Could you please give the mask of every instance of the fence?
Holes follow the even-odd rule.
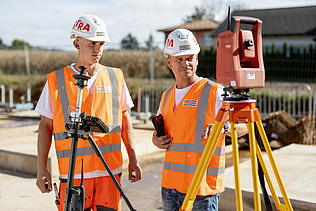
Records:
[[[252,89],[250,92],[251,98],[257,100],[257,107],[263,117],[271,113],[278,111],[283,110],[290,114],[293,117],[299,120],[305,116],[309,114],[316,116],[316,90],[312,90],[311,86],[307,84],[293,84],[275,85],[267,85],[261,89]],[[165,85],[144,85],[139,87],[138,95],[137,108],[137,112],[150,113],[150,115],[155,115],[159,107],[161,93],[172,85]]]
[[[273,45],[267,47],[263,53],[263,57],[264,61],[266,81],[283,81],[301,83],[316,83],[316,45],[311,44],[311,45],[303,47],[303,49],[299,47],[295,48],[293,46],[289,46],[285,43],[281,51]],[[199,62],[198,75],[209,78],[214,79],[216,78],[216,49],[212,48],[208,51],[202,50],[199,56]]]
[[[285,84],[281,85],[277,84],[270,84],[261,89],[252,89],[250,92],[252,99],[256,99],[256,105],[261,115],[269,141],[276,140],[282,145],[286,145],[291,143],[310,144],[316,144],[316,126],[315,122],[316,112],[316,90],[313,90],[309,84]],[[138,89],[137,115],[140,115],[143,120],[147,121],[152,116],[156,115],[159,106],[161,94],[171,85],[164,85],[146,85]]]
[[[251,97],[257,100],[257,107],[263,116],[269,115],[270,113],[282,110],[287,112],[293,117],[297,119],[301,119],[305,116],[311,114],[315,115],[316,110],[315,106],[315,95],[313,98],[313,94],[316,94],[315,92],[312,92],[311,86],[307,84],[295,84],[279,85],[268,85],[261,89],[251,90]]]

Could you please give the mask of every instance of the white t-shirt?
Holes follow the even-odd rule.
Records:
[[[187,87],[180,89],[179,90],[176,86],[175,89],[175,104],[176,104],[174,109],[176,108],[186,94],[194,84],[203,79],[204,78],[198,78],[200,79],[191,85]],[[215,105],[215,116],[216,116],[218,112],[222,105],[222,101],[223,99],[222,94],[224,94],[223,88],[222,86],[218,86],[217,91],[217,93]],[[161,114],[161,104],[160,102],[159,108],[157,112],[157,115]]]
[[[39,114],[48,118],[53,119],[53,107],[51,99],[49,93],[49,88],[47,82],[46,83],[43,90],[36,107],[35,112]],[[125,80],[124,81],[121,97],[121,101],[122,111],[125,111],[135,106],[131,98],[130,94],[126,85]],[[95,84],[96,79],[99,72],[99,71],[91,77],[88,81],[88,83],[87,87],[89,90],[91,95],[93,95],[93,92]],[[74,73],[79,74],[79,72],[72,66],[75,64],[73,64],[69,66],[74,72]]]

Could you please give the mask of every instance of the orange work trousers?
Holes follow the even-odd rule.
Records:
[[[104,210],[104,208],[111,210],[121,211],[121,197],[120,193],[112,180],[110,176],[102,176],[104,177],[88,178],[84,179],[83,183],[85,190],[85,196],[84,211],[89,211],[92,209],[93,211]],[[66,195],[67,181],[61,181],[59,187],[60,197],[61,198],[57,199],[60,203],[57,205],[58,211],[64,211],[64,204]],[[80,186],[81,179],[74,179],[74,183],[73,186]],[[115,175],[116,180],[121,184],[121,179],[119,175]]]

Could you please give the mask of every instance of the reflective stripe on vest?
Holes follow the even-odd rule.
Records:
[[[173,171],[178,172],[185,173],[189,173],[194,174],[197,167],[197,165],[184,164],[174,163],[173,164]],[[206,175],[211,176],[218,176],[225,173],[225,166],[219,168],[213,167],[208,167],[206,171]],[[172,170],[172,163],[170,162],[164,162],[164,164],[163,168],[167,170]]]
[[[102,153],[120,152],[121,150],[121,145],[119,144],[114,144],[110,145],[98,145],[99,148]],[[91,147],[85,147],[83,148],[77,148],[77,156],[91,155],[94,154],[94,149]],[[59,158],[63,158],[70,157],[71,149],[66,149],[68,150],[60,150],[56,152],[57,157]]]
[[[164,110],[167,98],[172,88],[171,86],[166,92],[163,105],[163,110]]]
[[[208,104],[210,90],[213,82],[209,80],[204,86],[201,93],[199,100],[198,108],[197,113],[197,117],[195,125],[194,144],[184,143],[172,143],[172,151],[184,152],[195,153],[203,153],[203,151],[205,146],[200,138],[201,134],[203,134],[205,121],[206,112]],[[187,173],[191,173],[194,168],[193,174],[197,166],[198,165],[178,164],[174,163],[173,171],[178,172]],[[224,173],[225,167],[224,165],[222,168],[215,168],[209,167],[206,174],[210,173],[210,175],[214,175],[216,176]],[[225,154],[225,148],[216,147],[213,155],[224,156]],[[168,90],[165,95],[163,107],[164,109],[165,104],[171,90]],[[169,163],[165,161],[164,167],[166,170],[171,170],[171,164],[166,164]],[[171,146],[166,150],[171,152]],[[170,167],[170,169],[166,167]]]
[[[117,79],[114,71],[111,67],[106,67],[107,72],[108,71],[111,84],[112,96],[112,105],[113,125],[106,125],[109,129],[109,133],[116,133],[121,132],[122,126],[118,124],[118,110],[119,104]],[[70,105],[67,93],[64,73],[63,68],[56,71],[56,77],[57,85],[59,93],[64,119],[64,123],[70,123],[69,112]],[[102,153],[121,152],[121,144],[113,144],[111,145],[103,145],[99,146]],[[86,147],[82,148],[77,148],[77,156],[90,155],[94,154],[94,151],[92,147]],[[54,133],[54,140],[57,141],[61,140],[72,139],[67,136],[67,132],[61,132],[57,133]],[[57,158],[63,158],[70,157],[70,153],[71,149],[63,150],[56,151]],[[94,132],[87,132],[80,130],[78,134],[86,135],[91,134]],[[103,134],[101,133],[94,133],[96,134]]]

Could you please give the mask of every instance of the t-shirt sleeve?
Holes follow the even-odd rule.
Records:
[[[43,90],[41,94],[38,102],[35,108],[35,112],[39,114],[48,118],[53,119],[53,107],[51,99],[49,94],[49,90],[48,83],[46,82]]]
[[[122,92],[121,99],[121,103],[122,111],[125,111],[129,109],[134,107],[134,103],[133,102],[130,94],[124,79]]]
[[[222,97],[223,93],[224,95],[223,86],[219,85],[217,89],[217,93],[215,105],[215,117],[220,109],[221,109],[222,105],[223,95]]]

